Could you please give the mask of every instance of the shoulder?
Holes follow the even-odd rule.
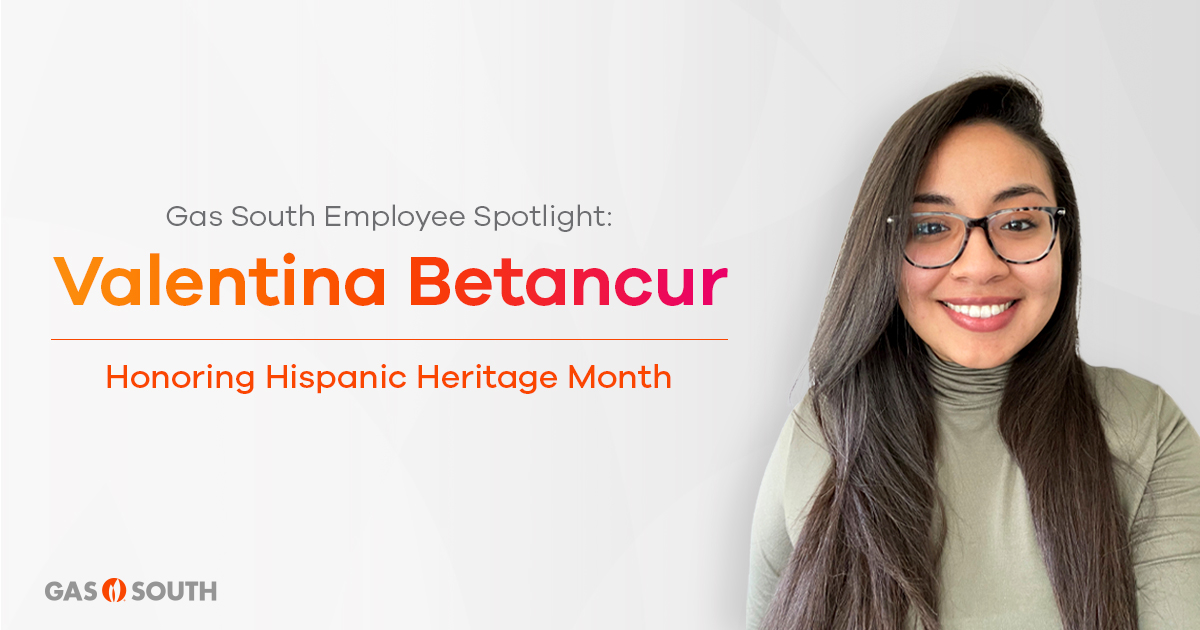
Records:
[[[1190,425],[1173,399],[1157,384],[1118,368],[1086,365],[1094,386],[1112,452],[1119,459],[1140,468],[1152,466],[1154,460],[1161,454],[1185,431],[1190,430]]]
[[[1118,368],[1086,365],[1095,388],[1098,403],[1110,423],[1126,424],[1140,432],[1150,432],[1161,438],[1166,436],[1177,422],[1185,421],[1179,408],[1166,392],[1157,384]]]
[[[1162,388],[1150,381],[1118,368],[1091,365],[1084,363],[1095,386],[1097,396],[1103,408],[1130,411],[1150,412],[1158,407],[1163,393]]]
[[[789,412],[784,429],[789,470],[820,476],[825,472],[821,465],[827,465],[829,461],[829,450],[817,417],[811,391]]]
[[[792,433],[795,446],[811,446],[826,450],[824,438],[817,417],[811,389],[803,398],[790,412],[787,419],[787,429]]]

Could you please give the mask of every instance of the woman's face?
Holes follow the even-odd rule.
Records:
[[[904,262],[898,299],[908,323],[939,357],[972,368],[990,368],[1004,363],[1024,347],[1044,328],[1056,306],[1060,295],[1062,262],[1058,238],[1046,258],[1030,264],[1010,264],[996,256],[990,247],[982,228],[973,229],[961,257],[950,266],[925,270]],[[1000,209],[1028,206],[1058,206],[1046,166],[1038,152],[1003,127],[993,123],[977,123],[956,126],[947,133],[935,149],[918,185],[912,212],[947,211],[977,219]],[[952,304],[961,307],[1011,303],[1006,311],[992,318],[971,318],[950,308]]]

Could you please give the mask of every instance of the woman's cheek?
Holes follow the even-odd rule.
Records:
[[[927,317],[929,306],[932,302],[931,296],[940,279],[939,270],[922,270],[906,264],[901,276],[901,289],[902,299],[907,299],[907,309],[914,314]]]
[[[1034,336],[1039,333],[1052,316],[1057,307],[1061,292],[1062,273],[1061,268],[1061,255],[1057,243],[1051,255],[1043,261],[1050,264],[1039,267],[1039,262],[1024,269],[1024,285],[1038,296],[1040,304],[1040,311],[1037,315],[1036,330],[1032,332]]]

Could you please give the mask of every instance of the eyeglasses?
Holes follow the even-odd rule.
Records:
[[[904,258],[913,266],[926,269],[945,267],[957,261],[965,250],[971,231],[976,227],[984,228],[987,241],[995,254],[1007,263],[1026,264],[1039,261],[1048,255],[1056,239],[1059,217],[1065,216],[1065,207],[1023,207],[1000,210],[976,219],[949,212],[921,212],[887,217],[887,223],[903,227],[907,236],[904,248]]]

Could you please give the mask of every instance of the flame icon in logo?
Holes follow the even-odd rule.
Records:
[[[112,602],[118,602],[123,600],[126,595],[126,586],[124,582],[117,578],[110,578],[102,585],[102,594],[105,600]]]

